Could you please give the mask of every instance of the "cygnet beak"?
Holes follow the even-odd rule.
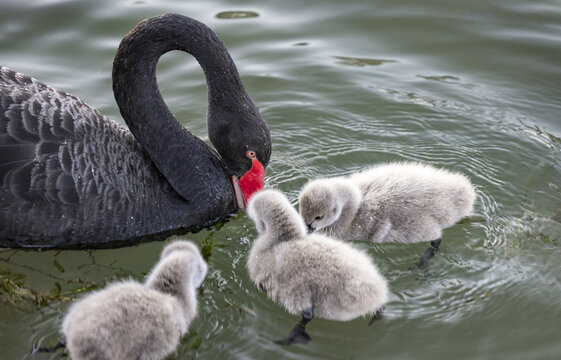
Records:
[[[307,224],[308,232],[310,234],[314,232],[315,230],[314,226],[313,228],[311,224]]]

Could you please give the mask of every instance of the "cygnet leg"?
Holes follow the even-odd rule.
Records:
[[[426,269],[428,266],[428,261],[433,257],[435,253],[438,249],[441,243],[441,238],[431,241],[431,244],[422,257],[420,258],[418,263],[416,264],[419,269]]]
[[[32,352],[32,355],[34,355],[40,352],[46,352],[50,353],[55,352],[60,348],[65,348],[66,346],[66,341],[64,340],[59,340],[57,344],[55,346],[51,347],[35,347]]]
[[[291,331],[287,338],[276,341],[274,342],[280,345],[290,345],[296,343],[306,344],[312,339],[309,335],[305,330],[307,323],[311,321],[313,317],[313,309],[309,308],[302,312],[302,318],[299,323],[297,323]]]
[[[384,305],[383,307],[382,307],[376,311],[372,318],[368,324],[368,326],[370,326],[377,320],[381,320],[383,317],[383,312],[385,309]]]

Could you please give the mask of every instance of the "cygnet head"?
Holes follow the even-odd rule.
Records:
[[[208,271],[208,267],[200,252],[198,247],[193,242],[182,240],[177,240],[167,245],[163,250],[161,256],[161,260],[175,254],[180,254],[185,260],[190,262],[189,267],[189,271],[191,275],[191,280],[194,287],[199,288],[204,280]]]
[[[300,213],[310,232],[329,226],[336,222],[340,217],[344,207],[350,202],[357,208],[360,201],[360,191],[342,179],[319,179],[307,183],[303,188],[299,197]]]
[[[287,241],[302,237],[306,235],[306,228],[300,216],[283,193],[277,190],[267,189],[259,192],[251,198],[247,211],[248,216],[253,220],[258,232],[262,235],[267,234],[269,239],[274,242],[283,241]]]
[[[188,288],[198,288],[202,283],[207,273],[208,268],[206,262],[202,257],[197,246],[188,241],[178,240],[167,245],[162,251],[159,262],[153,269],[146,281],[147,286],[157,290],[184,298],[188,292]]]
[[[199,287],[204,279],[206,275],[207,269],[207,264],[201,256],[198,247],[193,243],[189,241],[179,240],[170,243],[166,246],[165,246],[160,255],[160,259],[163,259],[167,257],[171,254],[177,252],[185,252],[194,258],[192,269],[192,280],[195,287]]]

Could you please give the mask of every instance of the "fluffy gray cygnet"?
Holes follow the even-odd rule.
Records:
[[[144,283],[140,283],[132,280],[114,283],[102,290],[92,293],[72,305],[63,322],[63,332],[66,338],[66,344],[72,359],[161,359],[173,352],[176,348],[181,338],[187,331],[190,323],[197,313],[196,289],[200,286],[207,273],[207,266],[198,249],[193,243],[186,241],[175,241],[164,247],[159,261],[154,267]]]
[[[326,319],[346,321],[367,314],[374,314],[382,309],[388,298],[388,287],[386,281],[368,255],[348,244],[319,234],[307,234],[307,229],[302,219],[283,194],[275,190],[263,190],[252,197],[249,203],[248,214],[255,224],[259,234],[250,251],[247,266],[251,280],[274,301],[282,305],[290,314],[300,314],[304,317],[301,323],[302,327],[315,316]],[[289,344],[295,339],[287,339]]]
[[[312,180],[304,186],[299,197],[300,213],[310,230],[317,230],[343,240],[359,240],[375,242],[389,242],[410,243],[440,239],[443,230],[471,213],[476,195],[473,187],[468,178],[461,174],[419,163],[401,162],[380,165],[346,177]]]

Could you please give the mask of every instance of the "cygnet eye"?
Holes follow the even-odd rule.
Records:
[[[315,220],[321,220],[323,216],[317,216],[316,215]]]

